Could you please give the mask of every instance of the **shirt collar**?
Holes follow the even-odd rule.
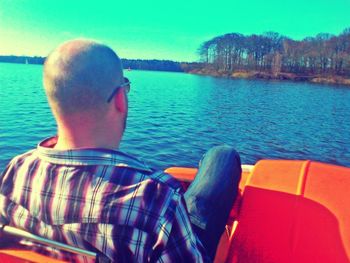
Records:
[[[120,167],[127,167],[143,171],[152,172],[152,169],[148,167],[145,163],[131,156],[119,151],[115,150],[100,148],[87,148],[64,150],[58,150],[53,148],[57,142],[57,137],[51,137],[44,140],[38,144],[36,153],[40,159],[47,161],[51,163],[59,164],[64,165],[108,165]]]

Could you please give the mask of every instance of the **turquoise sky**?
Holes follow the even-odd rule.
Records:
[[[297,39],[323,32],[338,34],[345,28],[350,26],[350,0],[260,0],[202,1],[180,0],[168,1],[164,0],[134,1],[130,0],[118,1],[73,1],[59,0],[55,1],[31,0],[0,0],[0,55],[39,55],[44,56],[59,43],[69,39],[81,37],[97,39],[112,46],[122,58],[167,59],[182,61],[194,61],[198,59],[196,52],[199,45],[203,42],[219,35],[232,32],[237,32],[245,34],[260,33],[267,31],[275,31],[290,37]]]

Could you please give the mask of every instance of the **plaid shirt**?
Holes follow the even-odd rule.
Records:
[[[105,149],[81,149],[64,151],[52,149],[58,138],[52,137],[39,144],[37,149],[16,157],[11,161],[0,178],[0,223],[18,227],[40,236],[89,250],[93,250],[104,254],[114,261],[123,262],[202,262],[205,256],[204,248],[193,232],[186,208],[180,183],[169,175],[162,172],[155,172],[138,160],[121,152]],[[71,261],[89,261],[81,256],[74,256],[52,250],[50,256]]]

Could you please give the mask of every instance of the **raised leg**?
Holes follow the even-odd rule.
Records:
[[[241,176],[241,164],[239,154],[230,146],[224,145],[211,148],[203,157],[200,163],[198,173],[185,194],[185,198],[191,221],[195,232],[206,249],[210,257],[214,259],[219,241],[224,230],[231,209],[238,192],[238,186]]]

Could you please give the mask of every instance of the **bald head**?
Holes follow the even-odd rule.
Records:
[[[80,39],[70,41],[63,44],[56,48],[47,58],[44,65],[44,74],[43,78],[45,90],[48,98],[49,103],[55,115],[63,116],[67,115],[85,113],[94,114],[103,113],[108,107],[107,100],[109,96],[113,91],[115,87],[123,83],[123,75],[121,61],[114,51],[105,45],[93,41]]]

